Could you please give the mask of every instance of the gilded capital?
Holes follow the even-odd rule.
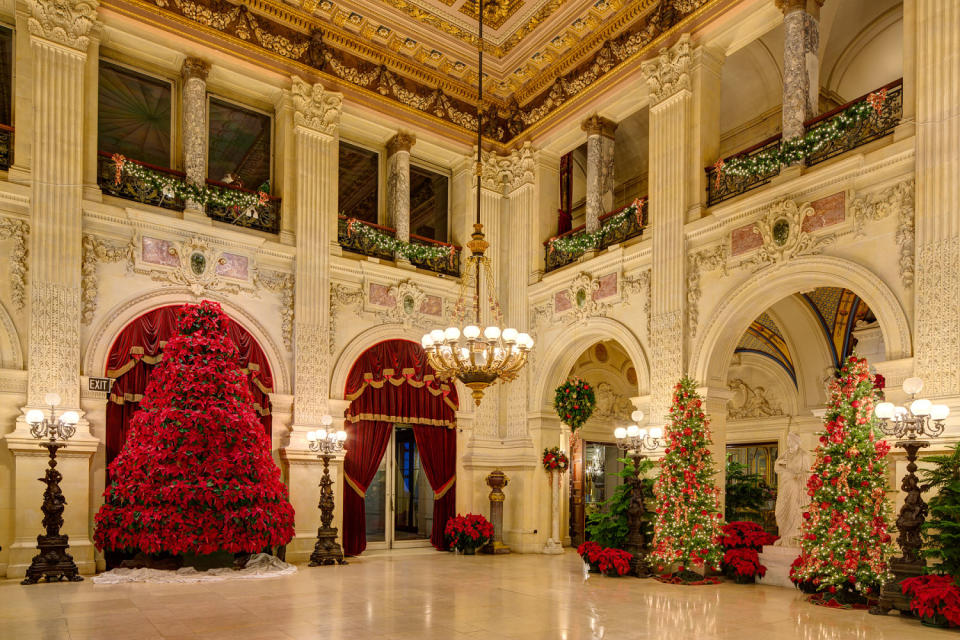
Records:
[[[330,135],[334,134],[339,124],[342,105],[342,93],[326,91],[322,85],[318,83],[311,85],[297,76],[292,76],[291,94],[294,111],[294,124]]]
[[[28,22],[30,34],[66,46],[85,51],[89,44],[89,36],[91,31],[98,22],[97,12],[98,0],[28,0],[30,15]]]
[[[642,63],[642,70],[646,77],[650,95],[650,105],[653,106],[682,90],[690,90],[691,48],[689,34],[684,34],[676,44],[669,48],[660,49],[657,59]]]
[[[782,12],[785,16],[796,11],[803,11],[819,19],[819,12],[825,1],[826,0],[775,0],[775,4]]]
[[[411,148],[416,142],[416,138],[414,134],[408,132],[400,131],[386,142],[387,156],[389,157],[400,151],[410,152]]]
[[[619,124],[596,114],[586,119],[581,125],[582,130],[586,132],[588,136],[599,135],[612,139]]]
[[[181,70],[181,74],[185,81],[193,78],[197,78],[206,82],[210,68],[210,64],[203,59],[192,57],[187,57],[184,61]]]

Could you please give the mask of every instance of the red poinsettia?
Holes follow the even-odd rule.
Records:
[[[445,529],[445,534],[450,546],[462,551],[477,549],[485,545],[493,537],[494,531],[493,525],[481,514],[468,514],[464,516],[458,514],[448,520]]]
[[[110,467],[111,484],[104,493],[105,502],[95,517],[94,541],[98,549],[134,552],[182,554],[206,554],[219,551],[258,552],[269,546],[284,545],[293,538],[294,513],[271,453],[271,444],[255,413],[249,385],[239,365],[236,347],[226,335],[228,319],[216,303],[205,301],[198,305],[185,305],[177,315],[178,334],[166,344],[163,361],[155,367],[139,410],[132,418],[126,445]]]
[[[608,575],[612,573],[621,576],[626,575],[630,570],[630,561],[633,555],[623,550],[612,548],[606,548],[601,551],[598,558],[600,571]]]
[[[757,523],[745,521],[734,521],[723,526],[722,530],[723,534],[722,543],[727,550],[732,549],[750,548],[760,552],[763,546],[772,544],[779,538],[767,532]]]
[[[580,556],[586,561],[592,564],[599,562],[599,559],[603,549],[599,544],[593,541],[587,541],[578,546],[577,551]]]
[[[555,471],[564,472],[569,468],[569,460],[566,454],[557,447],[545,448],[543,453],[542,462],[545,470],[549,472]]]
[[[750,548],[736,548],[726,551],[723,560],[723,565],[727,573],[731,577],[736,577],[747,578],[759,576],[763,577],[767,570],[765,566],[760,564],[758,552],[754,549]]]
[[[936,619],[942,617],[952,626],[960,626],[960,588],[955,577],[944,575],[925,575],[904,579],[901,583],[901,587],[904,594],[911,596],[911,609],[917,615],[923,618]]]

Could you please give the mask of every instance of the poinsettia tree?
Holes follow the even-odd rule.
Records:
[[[696,390],[694,381],[685,375],[675,387],[666,434],[667,444],[661,464],[661,471],[654,486],[656,510],[652,556],[661,569],[676,564],[682,574],[700,565],[718,570],[723,559],[722,538],[723,516],[720,509],[720,490],[714,485],[715,465],[710,450],[712,440],[702,401]]]
[[[864,359],[854,355],[845,360],[838,375],[830,384],[828,404],[811,474],[807,484],[811,502],[803,516],[801,541],[802,552],[791,571],[791,578],[805,590],[825,593],[841,602],[851,602],[876,593],[888,578],[888,559],[893,551],[889,529],[891,506],[886,496],[887,482],[886,456],[891,447],[882,437],[874,410],[880,391]]]
[[[254,411],[252,394],[240,367],[236,348],[226,333],[228,319],[216,303],[204,301],[199,305],[185,305],[177,314],[177,334],[165,345],[163,361],[154,369],[138,412],[131,419],[129,435],[122,451],[110,465],[111,484],[105,489],[105,502],[96,515],[95,544],[100,549],[157,554],[207,554],[217,552],[258,552],[269,546],[286,544],[293,536],[294,513],[278,468],[272,461],[270,441]]]

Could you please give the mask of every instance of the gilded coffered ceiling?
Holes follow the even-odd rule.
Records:
[[[180,34],[208,40],[210,33],[293,63],[294,67],[305,65],[375,95],[472,131],[476,126],[477,0],[101,0],[101,6],[153,21]],[[485,0],[484,41],[485,137],[504,144],[541,121],[627,60],[639,55],[659,39],[725,0]]]

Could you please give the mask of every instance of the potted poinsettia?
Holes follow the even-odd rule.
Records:
[[[599,561],[603,548],[597,543],[593,541],[586,541],[577,547],[577,552],[588,566],[591,573],[598,573],[600,570],[599,565]]]
[[[903,593],[911,597],[910,605],[912,610],[921,620],[922,624],[935,627],[960,626],[960,587],[954,577],[947,575],[924,575],[905,579],[900,583]]]
[[[469,513],[464,516],[459,515],[449,518],[445,528],[445,534],[451,546],[466,555],[474,555],[477,549],[487,544],[494,534],[493,525],[482,515]]]
[[[740,584],[751,584],[755,582],[757,577],[764,577],[767,568],[759,562],[759,553],[764,545],[769,545],[776,541],[777,537],[765,531],[758,523],[743,521],[734,521],[723,526],[721,539],[725,552],[722,564],[725,575]]]
[[[623,550],[612,548],[607,548],[602,550],[599,556],[599,569],[605,575],[611,577],[619,577],[625,575],[630,572],[630,561],[633,555]]]

